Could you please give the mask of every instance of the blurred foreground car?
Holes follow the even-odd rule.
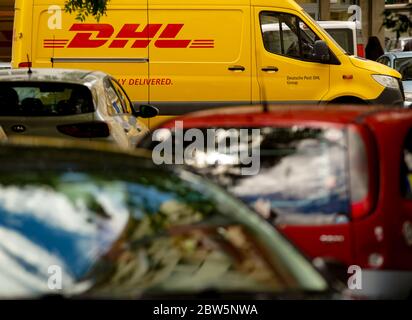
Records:
[[[150,106],[142,106],[140,111],[135,111],[127,95],[118,82],[110,76],[102,72],[64,69],[20,69],[0,71],[0,123],[7,135],[56,136],[70,138],[97,139],[111,140],[124,147],[134,146],[137,138],[147,130],[137,118],[147,118],[157,115],[157,109]]]
[[[390,67],[398,71],[402,76],[402,80],[403,88],[405,96],[405,107],[412,107],[412,51],[407,52],[393,52],[387,53],[379,58],[378,58],[377,62],[381,63]]]
[[[178,297],[203,298],[244,298],[248,299],[269,298],[332,298],[329,284],[296,249],[265,221],[219,188],[195,175],[183,170],[154,166],[150,158],[132,153],[120,153],[111,149],[103,149],[94,143],[63,141],[43,143],[44,138],[29,142],[21,138],[10,138],[14,145],[2,144],[0,152],[0,298],[35,298],[50,294],[84,298],[174,298]]]
[[[159,146],[168,146],[167,141],[174,140],[175,146],[186,151],[184,161],[198,172],[218,183],[253,207],[274,224],[311,258],[321,257],[331,263],[360,266],[362,270],[362,289],[353,293],[369,297],[384,298],[404,298],[412,292],[412,113],[405,109],[390,109],[367,107],[269,107],[265,109],[258,107],[234,108],[193,113],[166,123],[158,130],[140,142],[140,147],[159,150]],[[249,163],[242,164],[239,160],[242,154],[258,154],[259,163],[253,163],[253,157]],[[195,137],[206,137],[209,148],[201,150]],[[241,171],[258,164],[259,168],[256,174],[246,175]],[[179,148],[175,147],[166,157],[167,149],[163,153],[167,164]],[[184,141],[177,141],[177,136],[184,137]],[[228,141],[236,142],[229,146]]]

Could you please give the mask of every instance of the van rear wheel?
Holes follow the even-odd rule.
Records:
[[[346,97],[342,97],[335,99],[328,103],[328,104],[333,105],[365,105],[368,103],[360,98],[347,96]]]

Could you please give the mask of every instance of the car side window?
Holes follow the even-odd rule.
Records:
[[[386,57],[382,57],[378,59],[377,62],[381,63],[382,64],[390,67],[390,60]]]
[[[283,55],[292,58],[312,61],[314,52],[314,44],[316,40],[319,40],[318,36],[301,20],[297,17],[290,14],[270,12],[262,12],[260,15],[261,30],[265,49],[269,52],[274,54]]]
[[[131,104],[124,91],[117,82],[116,82],[111,79],[107,79],[105,82],[106,91],[112,107],[112,113],[119,114],[129,113],[130,115],[132,112],[132,108]]]
[[[412,200],[412,128],[407,135],[404,144],[403,151],[401,159],[401,171],[400,169],[401,175],[400,180],[401,186],[401,190],[402,196],[408,199]]]
[[[399,70],[402,76],[403,81],[408,81],[412,80],[412,63],[410,62],[408,62],[408,63],[402,66]]]

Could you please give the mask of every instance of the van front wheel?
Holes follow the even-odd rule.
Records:
[[[333,105],[365,105],[368,103],[360,98],[347,96],[345,97],[340,97],[329,102],[328,104]]]

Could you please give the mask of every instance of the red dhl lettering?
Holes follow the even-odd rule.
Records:
[[[139,86],[149,85],[154,86],[168,86],[173,84],[171,79],[169,78],[135,78],[136,79],[132,78],[128,79],[119,79],[119,81],[122,85]]]
[[[154,46],[158,48],[214,48],[214,39],[198,39],[194,40],[184,39],[176,39],[178,35],[184,26],[184,24],[166,24],[162,31],[163,24],[149,24],[145,25],[135,24],[124,24],[118,33],[113,37],[115,30],[113,26],[109,24],[82,24],[74,23],[69,30],[76,33],[71,40],[65,39],[44,39],[43,44],[43,48],[98,48],[106,45],[110,48],[123,48],[127,47],[134,48],[147,48],[154,40]]]

